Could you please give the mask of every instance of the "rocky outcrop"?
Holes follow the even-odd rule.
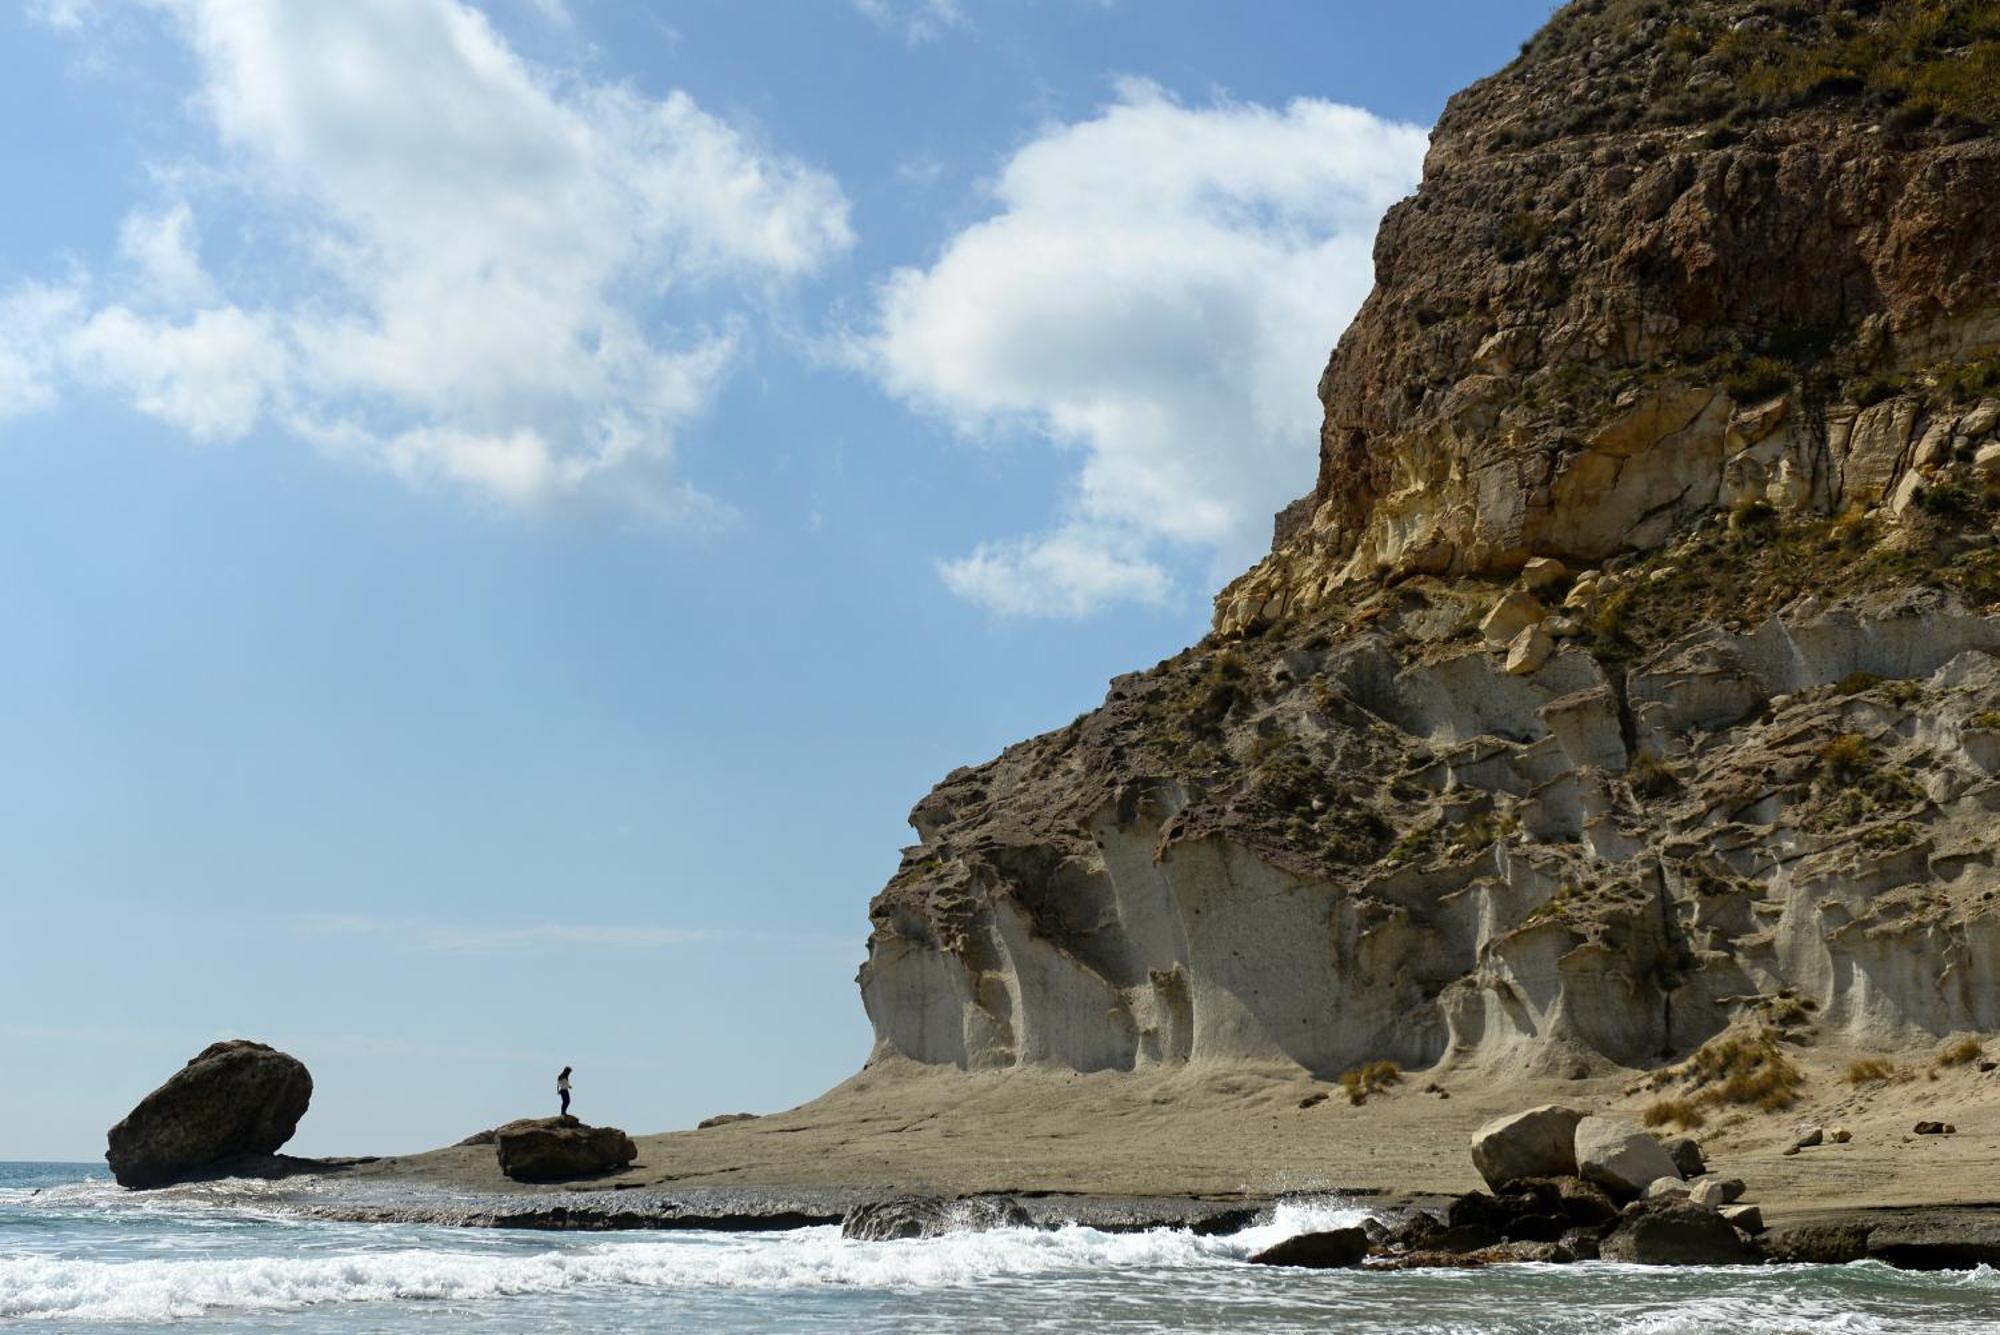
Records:
[[[985,1070],[1031,1064],[1086,1071],[1280,1061],[1326,1079],[1384,1059],[1411,1068],[1557,1076],[1664,1064],[1725,1035],[1791,1026],[1868,1049],[2000,1028],[2000,855],[1987,834],[2000,797],[2000,445],[2000,216],[1978,204],[2000,180],[2000,147],[1964,117],[1888,123],[1888,104],[1842,86],[1786,93],[1787,53],[1831,39],[1815,8],[1705,0],[1664,13],[1592,0],[1565,7],[1519,63],[1456,99],[1437,132],[1423,187],[1384,221],[1376,290],[1328,367],[1319,488],[1284,518],[1272,557],[1222,594],[1215,634],[1164,664],[1114,680],[1101,708],[943,781],[911,814],[918,841],[876,900],[860,986],[881,1056]],[[1857,30],[1895,22],[1900,6],[1842,7]],[[1717,119],[1702,107],[1754,84],[1761,100]]]
[[[522,1182],[549,1182],[575,1180],[620,1171],[637,1157],[637,1147],[628,1135],[618,1128],[589,1126],[566,1114],[555,1118],[516,1120],[496,1129],[493,1136],[499,1167],[505,1176]]]
[[[954,1232],[981,1232],[999,1228],[1025,1228],[1034,1226],[1031,1216],[1017,1201],[1005,1196],[984,1196],[955,1199],[932,1197],[908,1197],[864,1204],[851,1209],[842,1221],[842,1237],[857,1241],[887,1241],[930,1238]]]
[[[109,1130],[106,1159],[118,1183],[130,1188],[158,1187],[241,1158],[274,1155],[293,1135],[310,1102],[313,1081],[302,1062],[267,1045],[242,1039],[211,1043]]]
[[[1868,50],[1906,50],[1907,5],[1763,7],[1727,0],[1654,7],[1591,1],[1566,5],[1512,66],[1454,97],[1434,132],[1420,190],[1388,212],[1375,244],[1376,288],[1334,352],[1319,388],[1324,411],[1317,485],[1289,514],[1271,557],[1217,600],[1217,628],[1235,632],[1310,610],[1344,583],[1386,572],[1492,573],[1550,555],[1586,565],[1657,544],[1712,510],[1754,503],[1795,512],[1906,504],[1958,441],[1990,432],[1995,403],[1965,401],[1963,366],[1987,386],[2000,333],[2000,221],[1972,202],[2000,191],[2000,146],[1982,126],[1891,102],[1862,76],[1845,83],[1825,75]],[[1965,50],[1915,43],[1910,59],[1957,66]]]
[[[1640,1202],[1630,1207],[1618,1223],[1600,1242],[1600,1259],[1650,1265],[1728,1265],[1750,1263],[1758,1258],[1733,1225],[1716,1211],[1681,1199],[1666,1198]]]

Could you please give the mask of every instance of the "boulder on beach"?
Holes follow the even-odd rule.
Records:
[[[842,1238],[858,1241],[885,1241],[929,1238],[960,1231],[978,1232],[1007,1227],[1033,1227],[1033,1220],[1018,1202],[1007,1196],[982,1196],[957,1199],[937,1197],[907,1197],[863,1204],[850,1209],[842,1221]]]
[[[620,1170],[637,1158],[636,1145],[621,1128],[588,1126],[575,1117],[565,1116],[511,1122],[495,1130],[494,1139],[500,1170],[511,1179],[527,1182],[554,1182],[594,1176]]]
[[[1663,1147],[1684,1179],[1693,1179],[1703,1176],[1708,1170],[1698,1141],[1689,1136],[1680,1136],[1664,1142]]]
[[[1726,1265],[1747,1263],[1756,1258],[1735,1227],[1717,1212],[1682,1199],[1667,1197],[1644,1201],[1631,1207],[1600,1244],[1601,1259],[1651,1265]]]
[[[1296,1235],[1248,1257],[1251,1264],[1301,1268],[1345,1268],[1358,1265],[1369,1250],[1370,1242],[1367,1232],[1358,1226]]]
[[[159,1187],[242,1156],[272,1155],[290,1139],[309,1104],[313,1086],[309,1071],[298,1059],[261,1043],[239,1039],[210,1044],[108,1131],[106,1159],[119,1184],[135,1188]]]
[[[1625,1119],[1593,1116],[1581,1119],[1575,1127],[1574,1146],[1578,1172],[1585,1178],[1599,1183],[1612,1192],[1635,1196],[1660,1178],[1680,1179],[1680,1172],[1660,1142],[1636,1123]]]
[[[1492,1120],[1473,1132],[1471,1153],[1474,1165],[1490,1187],[1499,1188],[1518,1178],[1563,1178],[1578,1173],[1573,1139],[1576,1126],[1585,1116],[1579,1111],[1558,1105],[1545,1105]]]

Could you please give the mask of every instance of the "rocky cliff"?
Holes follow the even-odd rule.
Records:
[[[1372,1060],[1538,1072],[1659,1064],[1730,1030],[1817,1031],[1884,1047],[2000,1025],[2000,543],[2000,141],[2000,7],[1987,2],[1578,0],[1558,13],[1511,67],[1454,98],[1436,130],[1421,189],[1383,220],[1376,288],[1328,364],[1316,490],[1279,516],[1273,553],[1219,596],[1214,634],[1177,658],[1116,681],[1099,710],[945,780],[911,816],[920,841],[877,899],[861,988],[882,1054],[977,1068],[1040,1062],[1091,1071],[1172,1063],[1286,1060],[1326,1077]]]

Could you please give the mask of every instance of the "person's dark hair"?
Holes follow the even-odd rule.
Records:
[[[573,1069],[569,1066],[565,1066],[559,1074],[565,1076],[570,1075]]]

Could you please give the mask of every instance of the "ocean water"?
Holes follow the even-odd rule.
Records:
[[[1116,1235],[1083,1228],[959,1235],[933,1241],[867,1244],[843,1241],[834,1227],[771,1234],[679,1233],[565,1234],[299,1221],[260,1204],[261,1184],[227,1184],[170,1200],[119,1190],[96,1164],[0,1164],[0,1328],[85,1330],[346,1331],[1121,1331],[1214,1330],[1386,1332],[1701,1332],[1967,1332],[2000,1330],[2000,1275],[1990,1270],[1921,1275],[1875,1265],[1662,1270],[1604,1265],[1391,1273],[1278,1271],[1244,1263],[1250,1252],[1296,1232],[1357,1222],[1364,1213],[1333,1201],[1283,1206],[1273,1223],[1230,1238],[1199,1238],[1175,1229]]]

